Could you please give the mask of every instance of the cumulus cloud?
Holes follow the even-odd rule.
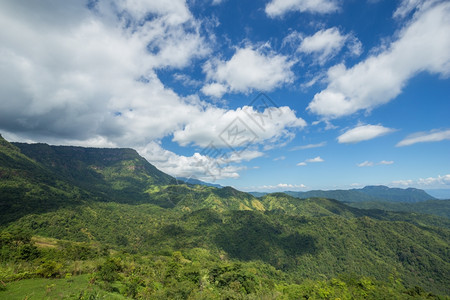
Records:
[[[317,31],[314,35],[310,36],[304,38],[301,43],[297,50],[297,51],[309,54],[313,54],[321,65],[325,63],[330,59],[340,52],[340,51],[344,46],[347,41],[351,41],[350,49],[352,54],[356,55],[360,55],[361,51],[361,43],[355,38],[349,35],[345,35],[341,34],[338,28],[333,27],[328,29]]]
[[[249,150],[238,153],[226,153],[224,152],[219,155],[207,155],[210,153],[196,153],[191,156],[187,156],[179,155],[165,149],[158,142],[150,142],[150,143],[137,149],[140,154],[155,165],[159,169],[167,173],[177,177],[181,177],[196,178],[213,182],[217,180],[229,178],[240,178],[239,171],[246,170],[245,166],[238,163],[251,160],[264,154],[262,152]]]
[[[0,98],[14,101],[0,101],[0,127],[7,131],[53,138],[64,138],[76,140],[86,140],[98,135],[105,137],[114,143],[132,145],[149,139],[160,138],[188,120],[185,114],[199,110],[198,105],[191,105],[163,85],[156,75],[155,69],[162,67],[183,67],[197,57],[205,56],[208,46],[198,30],[198,24],[187,9],[184,1],[174,1],[169,5],[163,5],[162,1],[121,1],[114,5],[109,1],[98,1],[94,11],[87,9],[81,1],[54,1],[53,5],[43,6],[22,2],[2,2],[0,12],[0,38],[2,42],[0,49]],[[148,13],[156,16],[149,21],[141,21]],[[156,42],[159,48],[147,51]],[[124,28],[123,23],[129,21],[129,26]],[[118,11],[122,17],[117,16]]]
[[[425,132],[420,132],[412,134],[408,136],[397,144],[396,147],[409,146],[417,143],[432,142],[437,142],[445,140],[450,140],[450,130],[431,130],[433,131]]]
[[[328,84],[327,88],[316,94],[307,107],[310,111],[326,118],[336,118],[352,114],[360,110],[370,110],[378,106],[389,102],[401,93],[402,89],[412,77],[421,72],[427,72],[447,77],[450,73],[450,36],[447,32],[450,32],[450,2],[446,1],[442,2],[429,1],[426,5],[419,6],[411,21],[407,23],[399,33],[397,40],[393,41],[385,50],[371,56],[349,69],[343,64],[336,65],[328,70]]]
[[[444,188],[450,186],[450,174],[446,174],[448,175],[442,175],[444,176],[438,175],[437,177],[433,177],[414,179],[398,180],[394,181],[389,184],[391,186],[408,187],[431,188]]]
[[[273,0],[266,5],[265,11],[268,16],[273,18],[284,15],[288,12],[293,11],[305,12],[322,14],[327,13],[331,13],[337,11],[339,8],[338,2],[335,0],[318,0],[314,1],[308,0]]]
[[[210,82],[201,91],[208,96],[220,97],[226,92],[241,92],[246,93],[256,89],[260,91],[270,91],[283,84],[292,82],[294,78],[294,73],[290,70],[294,63],[286,56],[281,55],[269,50],[265,47],[256,48],[252,46],[248,46],[243,48],[237,48],[233,56],[227,61],[219,59],[213,59],[209,61],[204,65],[203,70],[206,74],[206,79]]]
[[[347,131],[338,137],[337,139],[339,143],[356,143],[376,138],[387,134],[394,131],[394,129],[384,127],[380,125],[360,125]]]
[[[201,90],[203,94],[217,98],[221,98],[228,90],[228,88],[226,85],[219,83],[215,82],[213,83],[207,84],[201,88]]]
[[[298,129],[306,126],[306,122],[301,118],[296,117],[295,112],[288,107],[266,107],[261,113],[252,107],[245,106],[234,110],[228,110],[210,107],[201,117],[195,118],[183,128],[175,131],[173,136],[173,140],[183,146],[193,144],[199,146],[206,147],[212,143],[215,147],[224,148],[229,147],[235,149],[251,146],[262,143],[278,142],[287,138],[289,139],[292,132],[287,129]]]
[[[296,166],[305,166],[308,164],[305,162],[301,162],[296,164],[298,165]]]
[[[213,115],[219,119],[238,116],[243,108],[228,111],[205,103],[196,96],[181,96],[165,86],[158,77],[157,71],[161,69],[171,70],[182,69],[199,59],[204,59],[211,51],[209,38],[202,34],[202,22],[193,16],[184,0],[165,1],[113,0],[94,1],[88,9],[84,1],[68,0],[38,3],[34,1],[1,1],[0,6],[0,107],[0,129],[7,134],[16,133],[16,140],[32,140],[50,142],[54,144],[74,144],[86,146],[129,147],[142,149],[152,141],[156,141],[176,133],[175,140],[182,144],[205,145],[204,141],[219,132],[214,130],[204,133],[196,129],[201,119],[207,120],[208,125],[218,120],[211,120],[208,116]],[[258,49],[252,49],[256,61],[269,69],[258,69],[274,76],[273,81],[264,77],[261,83],[274,86],[290,79],[290,62],[284,57]],[[305,122],[287,108],[280,108],[287,120],[275,119],[259,137],[258,142],[268,139],[274,144],[278,138],[285,138],[293,134],[291,129],[304,126]],[[165,164],[159,163],[162,169],[174,175],[182,175],[185,164],[195,170],[193,157],[186,157],[166,152],[161,148],[157,153],[167,155]],[[233,165],[224,169],[224,178],[237,177],[242,166]],[[199,83],[180,73],[173,78],[193,87]],[[227,88],[240,90],[244,88],[235,83],[235,78],[223,81]],[[240,159],[257,157],[261,154],[249,150],[240,153]],[[155,155],[146,155],[150,162],[158,162]],[[260,88],[254,81],[250,81],[249,88]],[[288,74],[280,75],[274,64]],[[210,86],[210,93],[221,94],[217,90]],[[233,63],[229,70],[233,76]],[[201,160],[208,156],[199,154]],[[218,67],[220,82],[222,73]]]

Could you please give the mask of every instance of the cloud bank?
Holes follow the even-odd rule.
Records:
[[[343,64],[339,64],[329,69],[327,75],[328,87],[316,94],[307,108],[312,112],[328,119],[337,118],[355,113],[360,110],[365,110],[369,111],[374,108],[390,101],[400,94],[403,88],[411,78],[421,72],[426,72],[446,77],[450,76],[450,34],[450,20],[448,16],[450,12],[450,3],[430,1],[427,5],[419,6],[411,22],[407,23],[403,29],[399,32],[397,40],[388,45],[387,49],[371,56],[349,69]]]

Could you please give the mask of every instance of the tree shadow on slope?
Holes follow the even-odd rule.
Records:
[[[316,239],[309,235],[303,234],[281,227],[272,219],[261,213],[246,211],[235,211],[231,213],[231,218],[221,226],[214,238],[215,244],[222,249],[227,252],[230,257],[245,261],[256,260],[261,260],[281,269],[287,269],[295,265],[296,257],[306,254],[313,254],[317,252]]]

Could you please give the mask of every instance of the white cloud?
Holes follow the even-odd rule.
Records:
[[[317,156],[317,157],[309,159],[306,159],[305,161],[298,163],[297,162],[297,166],[306,166],[308,162],[309,163],[317,163],[324,162],[324,160],[319,156]]]
[[[432,142],[437,142],[445,140],[450,140],[450,130],[431,130],[433,131],[425,132],[419,132],[408,136],[397,144],[396,146],[398,147],[405,146],[409,146],[417,143]]]
[[[293,130],[305,127],[307,123],[301,118],[297,118],[294,111],[287,107],[268,107],[262,112],[258,112],[253,107],[246,106],[233,110],[227,110],[213,107],[209,107],[198,117],[192,119],[185,127],[174,132],[173,140],[183,146],[193,144],[202,147],[206,147],[212,143],[216,147],[221,148],[228,147],[239,148],[256,145],[262,143],[280,143],[280,140],[289,139]]]
[[[324,30],[317,31],[314,35],[307,37],[303,39],[297,51],[309,54],[315,54],[319,64],[323,65],[326,62],[340,51],[346,42],[349,37],[348,35],[341,35],[338,28],[335,27]]]
[[[287,158],[284,156],[279,156],[281,157],[277,157],[272,160],[274,161],[284,160]]]
[[[303,34],[295,30],[291,32],[284,38],[283,37],[282,46],[283,47],[289,46],[293,49],[297,49],[299,44],[301,43],[304,37],[304,35]]]
[[[439,175],[436,177],[421,178],[412,180],[412,179],[394,181],[389,184],[390,186],[407,187],[430,188],[445,188],[449,186],[450,186],[450,174],[446,174],[448,175],[442,175],[444,176]]]
[[[402,0],[400,4],[393,14],[394,18],[403,18],[407,15],[413,11],[417,9],[422,9],[423,5],[435,1],[425,0]]]
[[[213,182],[220,179],[233,178],[235,179],[240,177],[239,172],[246,169],[246,167],[238,164],[253,159],[264,154],[257,151],[244,151],[238,154],[234,153],[217,156],[212,156],[200,153],[196,153],[191,156],[186,156],[178,155],[170,151],[163,149],[159,143],[155,142],[151,142],[145,146],[137,149],[140,154],[155,165],[159,169],[175,177],[185,177],[196,178]]]
[[[183,85],[188,86],[197,87],[201,85],[203,83],[199,80],[196,80],[185,74],[176,73],[173,77],[174,79],[182,83]]]
[[[359,167],[369,167],[373,166],[373,162],[367,161],[365,161],[357,165]]]
[[[251,46],[243,48],[237,48],[235,53],[228,62],[218,59],[213,59],[209,61],[204,65],[203,70],[206,74],[206,77],[209,82],[202,90],[204,94],[218,97],[222,96],[225,92],[238,92],[247,93],[253,90],[266,91],[270,91],[282,85],[293,81],[294,75],[291,68],[295,62],[289,60],[287,56],[280,55],[268,50],[263,47],[255,48]]]
[[[308,159],[304,161],[308,163],[313,163],[324,162],[324,160],[319,156],[316,157],[311,159]]]
[[[268,190],[285,189],[283,190],[290,189],[302,189],[306,188],[306,185],[302,184],[294,184],[280,183],[276,185],[266,185],[255,187],[251,187],[251,189],[258,190]]]
[[[337,139],[339,143],[356,143],[376,138],[384,135],[394,131],[394,129],[384,127],[380,125],[360,125],[356,127],[347,131],[343,134],[338,137]]]
[[[415,182],[412,180],[397,180],[392,182],[391,181],[390,186],[397,186],[404,187],[413,186]]]
[[[288,150],[290,151],[302,150],[316,148],[325,146],[326,144],[326,142],[323,142],[315,144],[311,144],[305,145],[292,147],[292,148]]]
[[[408,80],[417,74],[424,71],[446,77],[450,74],[450,38],[450,30],[450,2],[436,3],[432,1],[422,6],[415,12],[413,19],[399,32],[397,40],[393,42],[383,51],[370,57],[349,69],[342,64],[330,68],[328,72],[328,85],[326,89],[315,95],[307,109],[326,118],[336,118],[351,114],[361,110],[370,110],[377,106],[387,103],[401,93],[403,87],[407,84]]]
[[[308,0],[273,0],[266,5],[265,11],[268,16],[273,18],[276,17],[281,16],[288,12],[293,11],[305,12],[316,13],[321,13],[321,14],[334,12],[340,9],[336,0],[318,0],[314,1]]]
[[[417,180],[418,185],[428,186],[433,185],[450,185],[450,174],[447,174],[447,175],[435,177],[421,178]]]
[[[129,27],[122,27],[123,19],[118,19],[109,1],[98,1],[97,13],[88,10],[81,1],[57,1],[48,7],[22,2],[1,2],[0,7],[0,99],[15,99],[14,103],[6,101],[0,102],[0,126],[3,130],[51,139],[64,139],[77,141],[88,140],[95,136],[102,136],[114,144],[131,146],[156,138],[161,138],[189,120],[189,113],[200,111],[199,105],[190,104],[163,85],[156,75],[155,68],[168,67],[184,67],[195,58],[206,54],[207,45],[199,33],[197,21],[192,18],[183,1],[175,1],[169,5],[163,5],[163,1],[153,1],[149,3],[134,1],[117,3],[116,9],[123,13],[123,18],[141,17],[148,13],[155,15],[150,21],[130,22]],[[147,46],[158,43],[158,51],[148,52]],[[59,19],[59,13],[69,10],[74,13]]]
[[[238,110],[221,109],[203,102],[196,96],[181,97],[162,83],[156,73],[161,68],[173,70],[185,68],[210,53],[210,41],[201,33],[202,23],[193,16],[184,0],[167,1],[109,0],[96,1],[92,9],[87,8],[82,0],[36,2],[30,1],[0,1],[0,99],[14,99],[14,101],[0,101],[0,129],[10,135],[14,133],[18,140],[33,140],[55,144],[74,144],[86,146],[127,147],[142,149],[151,141],[157,141],[175,133],[180,142],[198,144],[219,132],[212,130],[202,137],[202,131],[194,132],[203,119],[210,125],[222,116],[231,117],[239,115]],[[292,137],[294,128],[303,127],[306,123],[288,108],[280,108],[284,116],[276,117],[259,137],[258,143],[267,140],[275,144],[278,138]],[[270,69],[267,76],[274,76],[273,81],[266,78],[261,84],[276,85],[289,79],[276,76],[292,76],[287,58],[257,49],[255,53],[256,61]],[[166,155],[167,159],[163,165],[156,156],[146,156],[152,162],[174,175],[188,175],[190,169],[195,170],[193,157],[179,156],[161,149],[158,153]],[[234,165],[224,169],[222,178],[238,177],[243,167]],[[235,157],[233,164],[260,156],[261,152],[248,149],[239,158]],[[199,84],[187,76],[175,73],[174,79],[192,86]],[[279,75],[277,67],[287,68],[288,74]],[[250,87],[259,88],[257,84],[250,83]],[[264,66],[257,71],[267,71]],[[240,88],[230,81],[234,88]]]
[[[365,161],[356,165],[359,167],[371,167],[375,165],[373,162],[369,161]],[[394,161],[389,161],[383,160],[375,164],[378,165],[390,165],[394,163]]]
[[[201,92],[206,95],[209,96],[211,96],[216,98],[220,98],[228,91],[228,87],[226,85],[219,83],[215,82],[206,85],[201,88]]]
[[[101,1],[97,5],[104,8],[108,5],[114,6],[116,8],[121,12],[125,12],[131,15],[134,20],[139,21],[153,13],[164,16],[166,22],[173,24],[178,24],[183,23],[189,19],[191,15],[185,1],[183,0],[176,0],[168,2],[164,1],[156,1],[134,0],[120,0],[118,1]]]

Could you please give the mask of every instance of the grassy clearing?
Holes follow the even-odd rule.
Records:
[[[89,283],[90,275],[84,274],[86,275],[74,276],[68,279],[45,279],[41,278],[33,279],[29,279],[8,283],[5,291],[0,291],[0,299],[16,300],[33,299],[91,299],[95,297],[94,299],[128,299],[118,294],[112,294],[100,289],[99,287]]]

